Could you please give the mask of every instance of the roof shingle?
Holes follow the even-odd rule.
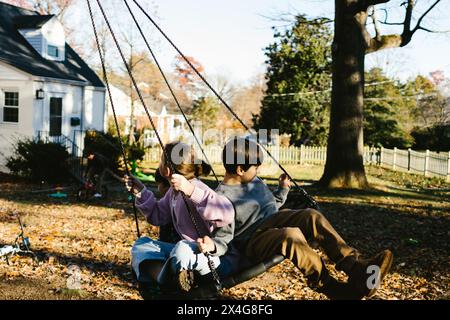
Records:
[[[22,26],[40,26],[49,20],[53,16],[41,16],[36,12],[25,9],[0,2],[0,61],[33,75],[37,76],[60,79],[84,82],[97,87],[104,87],[103,83],[93,70],[86,64],[70,46],[66,44],[65,52],[66,56],[63,62],[48,60],[41,56],[25,39],[18,31],[18,24]]]

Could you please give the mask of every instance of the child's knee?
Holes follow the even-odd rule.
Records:
[[[134,245],[143,244],[141,243],[146,243],[152,240],[151,238],[145,236],[138,238],[134,243]]]
[[[293,227],[287,227],[282,229],[282,237],[284,241],[294,242],[299,243],[307,243],[307,241],[305,237],[299,228]]]
[[[308,218],[314,221],[318,221],[324,218],[324,217],[321,212],[318,211],[314,209],[308,208],[310,209],[306,209],[308,216]]]
[[[142,237],[138,239],[134,242],[134,243],[131,249],[131,252],[132,254],[138,250],[143,245],[151,242],[153,240],[147,237]]]
[[[191,244],[188,243],[190,242],[184,241],[179,241],[175,246],[172,251],[170,255],[171,257],[175,257],[177,262],[182,261],[190,261],[195,255],[194,249],[193,249]]]

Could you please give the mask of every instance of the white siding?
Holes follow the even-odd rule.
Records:
[[[64,29],[61,23],[54,17],[44,24],[42,28],[44,50],[43,51],[43,56],[47,59],[52,60],[61,61],[65,60],[65,34]],[[58,48],[58,57],[55,57],[48,55],[48,48],[49,44]]]
[[[14,145],[17,140],[33,136],[33,105],[34,95],[33,82],[30,80],[10,80],[0,79],[0,171],[6,171],[5,163],[7,158],[12,154]],[[3,122],[4,91],[14,91],[19,93],[19,123],[7,123]],[[2,70],[8,70],[8,73],[20,77],[26,77],[23,75],[12,70],[2,66]],[[3,73],[2,78],[5,77]]]
[[[73,131],[81,129],[80,125],[76,126],[71,126],[71,117],[77,117],[81,119],[82,101],[82,95],[83,87],[74,85],[55,83],[47,83],[44,85],[45,99],[36,101],[35,105],[36,109],[36,113],[42,112],[42,118],[41,118],[40,122],[36,116],[36,131],[49,131],[49,123],[50,111],[49,107],[50,103],[50,98],[54,97],[63,99],[62,130],[62,134],[70,138],[73,138]],[[42,102],[38,101],[43,101],[43,102],[42,111],[40,111],[38,104]]]
[[[23,37],[27,40],[34,49],[42,55],[43,51],[43,37],[42,33],[40,29],[21,29],[19,31]]]
[[[111,94],[114,104],[114,108],[117,116],[130,117],[131,111],[131,99],[125,92],[114,86],[110,86]],[[146,116],[146,113],[141,103],[137,99],[134,103],[134,116]],[[112,108],[109,97],[108,93],[106,91],[106,96],[107,112],[108,116],[113,116]],[[155,115],[154,114],[148,105],[151,116]]]
[[[123,91],[114,86],[110,85],[111,95],[113,100],[115,112],[117,116],[130,116],[130,109],[131,101],[130,97],[126,95]],[[107,93],[106,98],[108,108],[107,113],[112,116],[113,115],[111,103],[109,97]]]
[[[30,45],[45,58],[50,60],[63,61],[65,60],[65,34],[64,29],[61,23],[54,17],[47,22],[39,29],[20,29],[19,31],[23,37],[27,40]],[[48,45],[54,46],[58,48],[58,57],[53,57],[48,54]]]
[[[105,94],[104,90],[99,89],[95,89],[91,87],[85,87],[85,103],[84,107],[83,130],[95,129],[94,130],[104,131],[105,127]]]

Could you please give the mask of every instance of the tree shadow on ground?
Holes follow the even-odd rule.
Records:
[[[370,256],[385,249],[389,249],[393,251],[395,257],[393,270],[406,275],[421,276],[429,280],[436,276],[436,272],[448,275],[448,257],[450,253],[450,245],[448,241],[450,226],[449,216],[424,216],[411,213],[403,207],[395,208],[381,207],[377,204],[364,204],[329,202],[320,203],[321,211],[327,218],[342,237],[351,245],[359,250],[366,256]],[[294,197],[288,200],[285,207],[295,209],[297,205]]]
[[[129,263],[122,263],[112,262],[109,260],[96,259],[85,257],[81,255],[76,256],[66,254],[52,250],[36,249],[31,248],[32,252],[35,254],[37,261],[47,261],[49,257],[53,257],[58,264],[68,267],[74,265],[94,273],[101,272],[105,272],[109,273],[113,276],[122,281],[132,283],[136,283]],[[0,242],[0,247],[4,246],[9,244]]]
[[[356,197],[372,197],[397,198],[408,199],[418,201],[450,201],[450,193],[444,193],[440,194],[435,191],[423,189],[417,190],[406,188],[387,186],[380,187],[374,184],[370,189],[323,189],[316,185],[313,184],[301,187],[306,190],[310,195],[329,198]],[[296,192],[294,188],[292,192]]]
[[[97,299],[93,295],[80,290],[62,290],[58,293],[54,290],[52,286],[44,279],[27,278],[7,279],[0,277],[0,299],[3,300],[76,300]]]
[[[123,185],[116,183],[109,186],[108,196],[105,198],[93,198],[83,201],[77,199],[76,192],[76,186],[69,190],[62,190],[63,193],[67,194],[67,197],[61,198],[53,198],[48,195],[57,192],[55,191],[41,192],[33,193],[32,190],[40,190],[32,186],[25,190],[14,186],[14,185],[23,187],[24,184],[11,184],[7,186],[5,185],[0,195],[0,199],[17,202],[30,205],[56,205],[69,206],[73,205],[90,207],[89,206],[110,208],[119,209],[128,209],[132,208],[132,205],[128,198],[129,194]],[[147,184],[147,187],[153,192],[157,193],[157,186],[154,184]]]
[[[434,279],[437,273],[448,275],[448,257],[450,253],[450,247],[448,241],[450,227],[449,210],[444,204],[446,197],[436,195],[428,190],[414,190],[398,187],[385,187],[381,190],[376,188],[368,190],[323,190],[312,185],[304,187],[309,193],[323,199],[319,204],[323,213],[347,242],[359,250],[365,255],[369,256],[387,248],[391,249],[395,256],[393,271],[409,276],[420,276],[429,280]],[[93,270],[111,270],[125,281],[133,281],[128,275],[123,276],[130,271],[127,265],[115,265],[108,261],[92,260],[80,257],[74,257],[52,252],[50,254],[58,256],[67,263],[86,265]],[[30,193],[22,190],[10,190],[6,187],[0,197],[7,200],[16,201],[29,204],[56,203],[51,199],[45,196],[34,197],[30,200]],[[123,209],[127,212],[132,212],[130,203],[121,200],[123,195],[119,192],[112,195],[113,201],[109,203],[97,203],[98,206]],[[285,207],[293,209],[302,207],[298,192],[292,191]],[[387,202],[382,201],[385,197],[400,198],[404,201],[396,207],[396,203],[391,201]],[[216,183],[212,179],[205,182],[213,187]],[[434,202],[433,206],[413,202]],[[17,220],[6,218],[10,223]],[[61,203],[68,206],[74,203]],[[43,256],[49,252],[42,252]],[[94,205],[90,203],[85,206]]]

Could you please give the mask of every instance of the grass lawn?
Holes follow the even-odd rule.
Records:
[[[0,181],[0,245],[11,244],[20,230],[14,214],[19,213],[26,224],[25,231],[38,258],[38,263],[27,257],[13,256],[7,265],[6,260],[0,260],[0,299],[141,299],[130,271],[130,249],[136,237],[132,208],[121,185],[110,185],[111,195],[107,200],[95,200],[79,203],[69,190],[67,199],[50,199],[46,193],[30,193],[40,186],[2,175]],[[367,169],[371,190],[319,190],[311,184],[321,176],[323,166],[287,166],[288,170],[319,203],[322,211],[348,243],[357,248],[367,256],[385,248],[393,250],[395,257],[393,268],[373,299],[449,299],[450,270],[449,266],[450,246],[448,242],[450,234],[450,185],[440,180],[398,173],[374,167]],[[232,299],[326,299],[323,295],[316,293],[307,287],[303,277],[290,262],[286,261],[259,277],[226,291],[225,296]],[[151,226],[139,217],[141,232],[152,237],[157,237],[157,228]],[[261,174],[270,186],[276,183],[279,173],[268,169]],[[285,207],[294,208],[302,201],[296,192],[291,192]],[[80,278],[81,287],[74,289],[69,285],[75,277]],[[344,280],[346,276],[329,265],[333,275]],[[149,172],[156,168],[155,164],[147,164]],[[223,170],[217,166],[216,173],[223,176]],[[207,182],[214,186],[214,179],[210,177]]]

